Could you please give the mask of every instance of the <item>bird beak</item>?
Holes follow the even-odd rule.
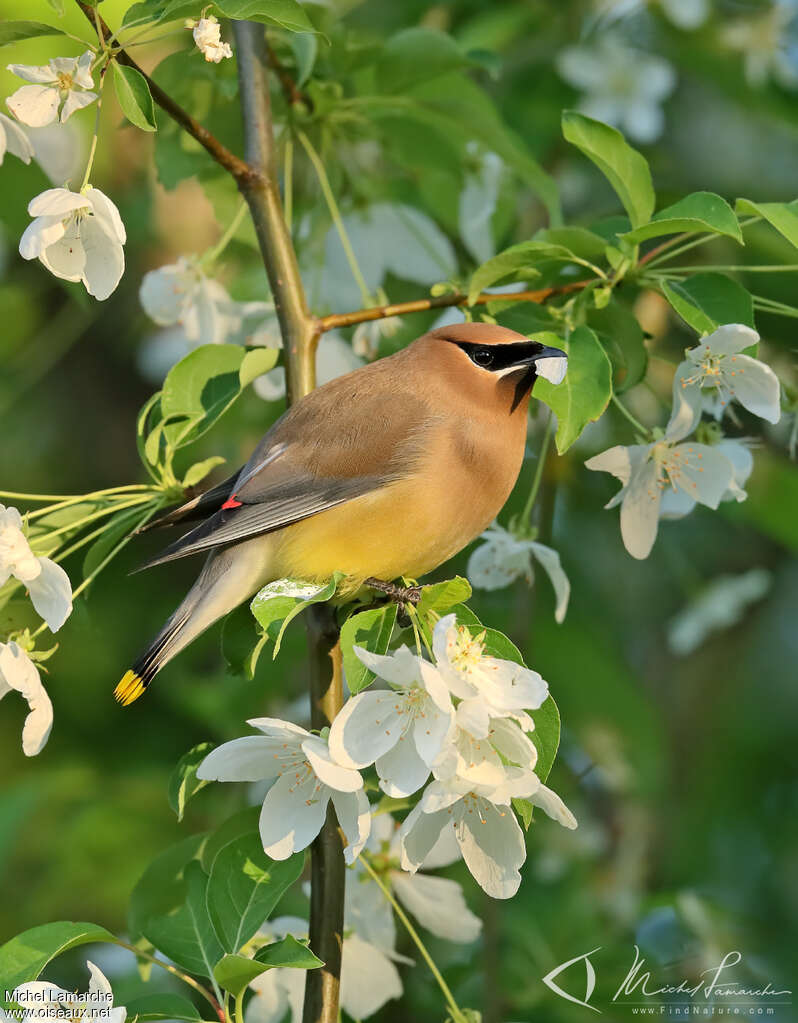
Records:
[[[536,376],[544,378],[554,385],[560,384],[566,375],[568,359],[565,352],[555,347],[545,346],[540,351],[519,361],[518,366],[534,366]]]

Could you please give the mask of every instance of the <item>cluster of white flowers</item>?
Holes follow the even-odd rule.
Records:
[[[404,989],[395,963],[412,962],[396,952],[396,929],[393,911],[383,892],[358,860],[346,878],[344,925],[341,978],[341,1006],[352,1019],[367,1019],[388,1001],[400,997]],[[482,921],[469,910],[460,885],[455,881],[425,873],[410,874],[400,866],[401,853],[397,826],[389,815],[374,816],[366,848],[373,868],[386,888],[423,927],[440,939],[466,944],[474,941],[481,933]],[[263,974],[249,985],[255,993],[246,1010],[245,1023],[279,1023],[290,1009],[292,1023],[301,1022],[306,973],[295,969],[275,969]],[[264,924],[257,938],[275,941],[289,934],[302,941],[308,937],[308,923],[299,917],[281,917]],[[434,848],[423,864],[425,871],[447,866],[459,859],[460,853],[452,830]]]
[[[609,472],[621,481],[622,488],[605,507],[621,506],[620,519],[623,542],[630,554],[639,559],[647,558],[655,542],[660,518],[679,518],[691,512],[697,503],[716,509],[721,501],[746,499],[744,487],[754,463],[746,441],[719,437],[712,445],[685,439],[698,427],[709,397],[709,407],[725,411],[733,399],[754,415],[776,424],[780,417],[780,387],[777,376],[765,363],[741,353],[760,341],[757,332],[739,323],[721,326],[689,351],[675,373],[673,388],[673,410],[665,432],[651,443],[613,447],[585,462],[588,469]]]
[[[50,188],[30,201],[27,211],[34,219],[25,231],[19,245],[20,255],[27,260],[38,259],[55,277],[83,284],[89,294],[100,300],[106,299],[116,288],[124,270],[125,229],[116,206],[106,195],[87,181],[78,193],[65,188]],[[12,64],[7,69],[30,84],[21,87],[5,101],[16,121],[0,113],[0,164],[7,150],[28,164],[35,154],[33,144],[18,122],[32,128],[64,124],[72,114],[97,100],[92,72],[95,53],[89,49],[78,58],[56,57],[43,66]]]
[[[12,578],[25,585],[35,610],[43,619],[52,632],[56,632],[64,623],[72,610],[72,593],[70,581],[65,571],[49,558],[36,556],[31,549],[23,528],[23,521],[18,510],[0,505],[0,587],[5,586]],[[23,729],[22,744],[25,755],[32,756],[40,752],[46,743],[52,726],[53,714],[51,701],[42,683],[38,670],[25,649],[15,641],[0,644],[0,700],[11,690],[19,691],[30,707]]]
[[[274,781],[266,795],[260,818],[260,834],[266,853],[279,860],[307,847],[320,831],[331,800],[346,841],[345,859],[354,864],[369,836],[373,822],[360,771],[374,764],[381,789],[390,797],[408,797],[425,788],[419,802],[403,822],[398,838],[401,868],[414,874],[442,835],[452,831],[471,874],[490,896],[509,899],[520,886],[519,868],[525,859],[524,837],[511,806],[512,799],[529,800],[568,828],[577,826],[574,817],[555,793],[542,784],[534,770],[538,753],[528,734],[535,726],[528,712],[542,706],[549,689],[539,674],[519,664],[486,655],[483,635],[475,635],[450,615],[438,621],[433,634],[434,664],[403,647],[386,656],[355,647],[358,658],[391,688],[360,693],[346,702],[325,739],[285,721],[257,719],[248,722],[263,734],[226,742],[208,755],[198,769],[197,778],[226,781]]]
[[[480,537],[485,543],[473,551],[469,558],[466,574],[473,586],[487,590],[493,590],[506,587],[522,576],[530,587],[534,581],[533,558],[540,564],[549,577],[555,592],[555,619],[559,624],[564,620],[570,596],[570,583],[562,568],[558,552],[551,548],[534,540],[517,536],[494,522]]]

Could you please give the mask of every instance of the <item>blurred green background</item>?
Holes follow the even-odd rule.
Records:
[[[637,563],[622,549],[616,512],[601,511],[616,486],[581,463],[599,449],[632,439],[610,412],[565,456],[548,462],[540,511],[543,534],[559,550],[574,591],[566,622],[557,627],[546,577],[472,600],[479,618],[505,631],[549,682],[563,718],[563,745],[551,780],[581,822],[575,834],[542,819],[532,827],[521,892],[506,905],[488,901],[461,871],[469,903],[485,917],[485,934],[474,948],[431,943],[461,1003],[482,1008],[486,1020],[565,1021],[584,1019],[586,1010],[556,998],[539,979],[561,962],[600,946],[596,1002],[609,999],[631,963],[635,943],[663,978],[697,976],[733,948],[744,954],[741,980],[795,987],[798,908],[798,790],[794,760],[798,711],[798,477],[786,451],[791,422],[763,433],[759,422],[742,415],[740,431],[760,438],[747,503],[663,524],[652,557]],[[456,201],[489,145],[469,140],[468,97],[452,137],[397,122],[389,131],[343,115],[339,95],[366,94],[380,45],[403,27],[421,25],[449,33],[471,63],[462,73],[488,96],[519,144],[555,176],[569,223],[587,224],[618,209],[605,183],[559,136],[559,113],[583,95],[558,72],[557,55],[571,45],[595,47],[608,37],[667,61],[674,74],[660,135],[640,146],[651,161],[661,206],[697,188],[760,200],[792,200],[798,193],[798,89],[774,62],[761,77],[747,63],[768,21],[785,67],[798,60],[790,5],[736,1],[708,6],[697,28],[674,23],[670,5],[550,3],[521,0],[371,3],[308,7],[327,26],[312,83],[317,115],[309,124],[346,215],[381,201],[415,207],[449,240],[454,277],[480,262],[464,239]],[[303,624],[292,624],[277,663],[264,654],[253,682],[226,673],[217,626],[167,668],[144,699],[124,711],[110,697],[116,681],[187,590],[198,568],[189,560],[138,575],[129,574],[161,541],[148,536],[135,541],[95,583],[64,628],[45,680],[55,705],[55,727],[46,749],[32,761],[20,753],[22,702],[10,697],[0,707],[0,940],[45,920],[84,919],[124,932],[126,899],[145,865],[168,844],[218,823],[246,802],[245,786],[213,786],[199,795],[179,824],[166,802],[166,784],[174,763],[191,745],[241,735],[246,717],[304,709]],[[50,184],[41,169],[7,157],[0,173],[0,487],[10,491],[75,493],[142,480],[133,431],[138,409],[158,385],[158,362],[166,357],[136,294],[144,272],[213,243],[236,204],[235,193],[193,149],[167,190],[153,171],[153,139],[125,125],[110,95],[105,103],[95,183],[117,202],[128,230],[126,273],[117,291],[102,305],[16,255],[28,200]],[[685,657],[668,646],[668,624],[712,579],[757,567],[773,575],[768,595]],[[528,182],[505,160],[484,229],[492,249],[529,237],[546,217]],[[223,454],[231,468],[242,461],[283,406],[248,393],[191,455]],[[306,268],[340,277],[318,246],[331,224],[307,165],[297,156],[295,221]],[[233,70],[221,68],[227,92],[196,79],[181,84],[185,102],[241,151]],[[267,299],[265,278],[245,229],[225,255],[221,274],[236,299]],[[744,254],[720,241],[700,250],[706,262],[794,263],[795,252],[766,228],[750,231]],[[380,1020],[443,1019],[439,997],[422,965],[402,970],[407,1001],[386,1006]],[[692,338],[657,302],[638,307],[655,352],[674,361]],[[756,314],[767,361],[788,378],[794,366],[795,321]],[[79,46],[43,38],[5,49],[6,59],[33,64]],[[2,16],[46,20],[56,16],[44,0],[1,0]],[[392,301],[423,295],[429,287],[390,271],[381,282]],[[531,480],[541,429],[536,419],[530,433],[530,458],[508,510],[520,510]],[[436,317],[418,313],[381,346],[386,352],[421,334]],[[784,273],[756,284],[774,299],[795,301],[795,274]],[[86,112],[63,128],[84,158],[95,115]],[[638,387],[629,402],[650,423],[662,414],[650,390]],[[177,37],[137,52],[147,70],[187,40]],[[320,287],[317,312],[352,306],[351,295]],[[652,359],[650,377],[655,392],[668,397],[669,366]],[[106,0],[102,14],[115,27],[127,4]],[[90,38],[68,0],[64,24]],[[728,28],[750,22],[742,51]],[[162,178],[178,165],[162,144]],[[83,969],[65,964],[61,975],[77,985]],[[7,96],[20,81],[2,71],[0,86]],[[795,1009],[780,1005],[771,1019],[795,1019]],[[275,44],[290,64],[290,45],[275,32]],[[465,554],[445,570],[465,572]],[[80,557],[66,567],[79,580]]]

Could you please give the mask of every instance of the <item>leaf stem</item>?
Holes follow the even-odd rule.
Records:
[[[27,516],[31,520],[55,512],[76,504],[94,502],[107,498],[116,499],[116,497],[125,498],[134,492],[147,492],[156,493],[156,489],[146,484],[137,484],[97,491],[84,495],[74,495],[70,496],[18,494],[7,492],[0,492],[0,496],[27,501],[55,501],[56,503],[45,508],[38,509]]]
[[[361,271],[342,218],[325,169],[322,161],[306,134],[299,130],[296,135],[312,164],[330,214],[337,231],[353,276],[361,294],[361,298],[365,306],[369,305],[372,297]]]
[[[399,918],[427,964],[444,996],[455,1023],[466,1023],[465,1018],[456,1001],[449,987],[416,930],[388,887],[374,869],[365,853],[360,855],[361,862]]]
[[[538,461],[530,492],[524,507],[521,517],[525,523],[528,523],[538,494],[542,479],[549,448],[553,434],[553,414],[549,412],[543,437],[538,456]]]
[[[216,244],[202,256],[200,263],[204,266],[210,266],[216,261],[226,248],[234,236],[242,222],[247,211],[247,206],[246,201],[242,199],[237,210],[228,226]]]
[[[647,438],[650,438],[652,434],[650,429],[644,426],[629,410],[620,400],[617,395],[613,394],[611,400],[613,404],[635,428],[642,435]]]

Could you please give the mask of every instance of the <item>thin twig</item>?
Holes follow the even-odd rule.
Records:
[[[265,52],[268,63],[277,76],[286,99],[290,106],[301,103],[305,104],[311,114],[315,108],[311,99],[303,90],[299,88],[291,75],[276,55],[267,38],[265,42]]]
[[[345,313],[331,314],[317,319],[317,326],[321,333],[331,330],[395,316],[400,316],[421,311],[465,305],[469,302],[468,294],[455,292],[450,294],[361,309]],[[584,289],[592,281],[584,280],[559,286],[535,290],[496,293],[482,292],[472,304],[483,305],[499,301],[532,302],[541,305],[550,298],[567,294]]]
[[[137,71],[145,78],[154,102],[204,147],[211,157],[239,181],[252,174],[252,169],[242,160],[225,147],[216,137],[197,121],[165,92],[142,69],[138,63],[122,48],[114,50],[113,57],[121,65],[129,67]],[[78,6],[90,22],[97,27],[100,37],[100,41],[104,44],[112,38],[112,32],[95,7],[84,0],[76,0]]]

